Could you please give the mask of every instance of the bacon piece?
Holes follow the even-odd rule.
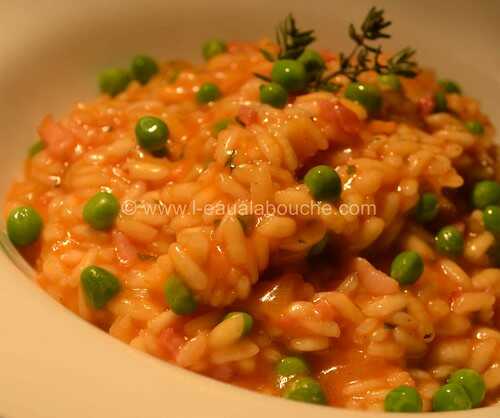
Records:
[[[70,130],[55,121],[51,115],[47,115],[42,121],[38,129],[38,132],[41,138],[46,145],[47,151],[51,157],[60,160],[64,160],[68,159],[72,152],[76,143],[76,139]]]
[[[421,117],[423,118],[431,114],[434,109],[436,104],[434,98],[431,96],[423,96],[425,97],[421,97],[418,101],[418,110]]]
[[[161,331],[158,337],[158,344],[171,359],[175,359],[181,347],[185,343],[185,338],[181,334],[171,327],[167,327]]]
[[[112,235],[113,242],[118,260],[123,264],[129,266],[133,264],[137,261],[137,249],[123,233],[118,231],[114,231]]]
[[[397,293],[399,290],[399,286],[398,282],[374,267],[365,259],[358,257],[354,260],[353,266],[363,287],[370,293],[376,295],[384,295]]]
[[[250,125],[258,122],[258,115],[256,111],[252,108],[250,106],[242,105],[239,109],[237,117],[245,126],[249,126]]]
[[[320,117],[340,127],[343,132],[349,135],[355,136],[360,133],[362,124],[355,112],[348,108],[338,101],[321,100],[318,102],[319,108],[319,113]]]

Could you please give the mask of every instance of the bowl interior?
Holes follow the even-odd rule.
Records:
[[[25,4],[21,1],[4,7],[0,19],[0,119],[2,130],[0,145],[0,162],[4,175],[0,177],[0,193],[3,197],[12,180],[19,176],[28,145],[37,140],[36,125],[46,113],[61,114],[78,100],[89,100],[97,94],[96,77],[100,70],[108,66],[126,66],[131,56],[144,52],[164,59],[177,58],[200,60],[200,45],[206,38],[249,39],[274,36],[274,26],[291,10],[302,26],[316,28],[320,45],[336,50],[348,48],[347,26],[350,21],[359,22],[371,5],[372,1],[275,1],[255,0],[249,2],[177,0],[161,1],[89,0],[85,2],[54,0]],[[0,346],[0,415],[7,418],[66,417],[81,418],[90,416],[131,417],[225,417],[238,418],[289,414],[313,417],[368,416],[354,412],[312,407],[264,397],[217,383],[162,363],[127,347],[73,316],[34,286],[2,252],[0,256],[0,328],[3,334]],[[387,0],[376,3],[385,7],[394,24],[388,48],[394,50],[409,45],[418,49],[418,60],[423,66],[435,68],[439,75],[458,80],[467,94],[479,99],[494,122],[500,123],[500,108],[496,104],[500,95],[500,59],[497,42],[500,37],[500,3],[485,0],[475,3],[466,0],[405,2]],[[469,411],[468,416],[488,416],[488,410]]]

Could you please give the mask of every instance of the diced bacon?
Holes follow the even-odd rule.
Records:
[[[137,261],[137,249],[123,233],[118,231],[114,231],[112,235],[113,242],[118,260],[123,264],[129,266],[133,264]]]
[[[435,101],[433,97],[431,96],[423,96],[425,97],[421,97],[418,101],[418,110],[421,117],[425,117],[432,113],[435,107]]]
[[[50,156],[59,160],[65,160],[70,156],[75,144],[76,140],[71,131],[55,121],[51,115],[47,115],[42,121],[39,127],[38,131],[41,138],[46,145],[46,148]]]
[[[167,327],[161,331],[158,337],[158,344],[165,352],[170,358],[174,359],[176,358],[181,346],[185,343],[185,338],[172,327]]]
[[[375,268],[365,259],[358,257],[354,261],[353,266],[356,273],[357,273],[362,286],[370,293],[376,295],[384,295],[397,293],[399,290],[399,286],[398,282],[379,270]]]
[[[258,122],[258,115],[256,111],[249,106],[243,105],[239,107],[238,115],[238,119],[242,122],[243,122],[245,126],[248,126]]]
[[[320,100],[318,104],[319,106],[319,113],[320,117],[339,126],[346,134],[354,136],[359,134],[361,130],[361,122],[356,113],[351,110],[338,101]]]

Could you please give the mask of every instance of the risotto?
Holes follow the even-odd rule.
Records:
[[[22,179],[13,183],[4,208],[9,238],[34,268],[38,285],[67,308],[133,347],[180,366],[235,385],[297,401],[357,409],[396,411],[437,411],[467,409],[500,402],[500,167],[493,126],[476,101],[466,95],[455,81],[438,79],[433,71],[417,67],[409,47],[390,57],[372,42],[388,36],[382,31],[389,26],[381,10],[371,9],[359,31],[352,26],[348,32],[355,43],[350,55],[310,48],[314,32],[298,30],[291,16],[279,27],[277,41],[241,42],[208,41],[203,47],[204,65],[175,61],[159,62],[145,55],[135,57],[129,70],[107,69],[100,77],[101,96],[89,103],[78,103],[61,119],[47,114],[38,127],[40,141],[30,149]]]

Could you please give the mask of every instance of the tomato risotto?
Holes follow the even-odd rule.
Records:
[[[101,95],[90,103],[77,103],[64,117],[45,116],[37,129],[41,140],[30,149],[22,179],[13,183],[4,208],[8,237],[34,268],[37,283],[56,300],[121,341],[164,360],[232,384],[292,400],[357,409],[396,411],[445,411],[492,405],[500,400],[500,165],[493,127],[476,100],[466,95],[470,90],[417,65],[414,50],[408,47],[390,56],[377,45],[389,25],[382,10],[372,9],[359,29],[351,26],[352,51],[341,55],[312,46],[314,31],[300,31],[290,15],[278,28],[277,41],[242,42],[208,41],[203,47],[204,65],[175,61],[161,62],[143,54],[133,59],[130,69],[110,68],[99,76]]]

